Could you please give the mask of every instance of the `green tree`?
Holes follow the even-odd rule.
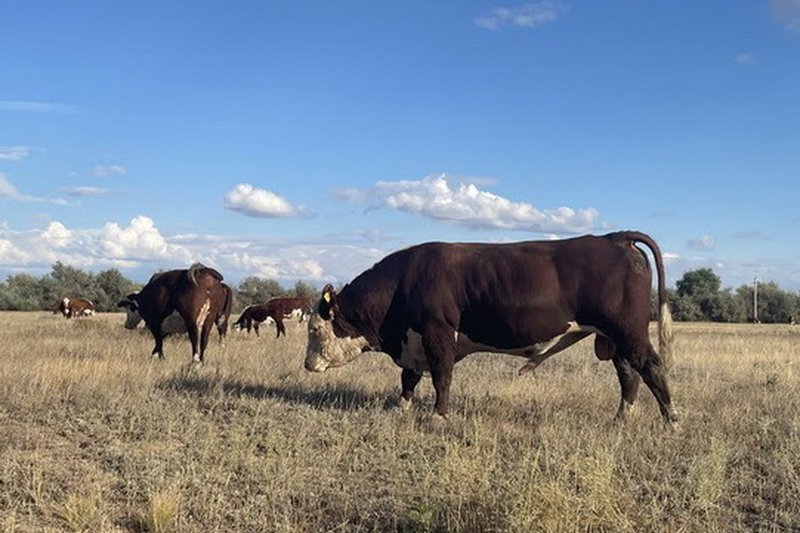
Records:
[[[274,297],[284,296],[286,292],[277,281],[270,279],[266,279],[255,276],[248,276],[241,281],[237,288],[237,302],[240,309],[253,304],[262,304]]]
[[[318,292],[315,288],[308,284],[303,281],[297,281],[294,287],[294,292],[297,297],[303,298],[307,298],[312,302],[318,298]]]
[[[676,282],[677,292],[678,296],[687,296],[691,297],[710,296],[718,293],[721,287],[721,279],[709,268],[701,268],[699,269],[685,272],[681,279]]]
[[[120,271],[116,269],[111,269],[102,271],[95,275],[93,281],[93,287],[90,293],[98,311],[107,312],[116,310],[117,303],[125,296],[140,289],[139,285],[122,275]]]

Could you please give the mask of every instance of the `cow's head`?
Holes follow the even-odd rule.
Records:
[[[358,357],[362,353],[370,349],[369,343],[364,336],[359,334],[340,311],[337,294],[329,283],[324,289],[316,309],[308,320],[308,344],[305,362],[305,367],[308,371],[321,372],[327,369],[342,366]]]
[[[138,293],[133,293],[122,299],[117,305],[117,307],[121,307],[125,309],[126,313],[126,321],[124,325],[125,329],[134,330],[143,319],[140,314],[139,310]]]

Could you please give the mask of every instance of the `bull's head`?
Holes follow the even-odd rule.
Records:
[[[347,321],[340,311],[336,292],[329,283],[324,289],[316,309],[311,315],[308,322],[308,344],[305,362],[305,367],[308,371],[321,372],[327,369],[342,366],[358,357],[362,353],[370,349],[369,343],[363,335],[359,335]]]
[[[143,319],[139,312],[138,293],[133,293],[122,299],[117,305],[117,307],[121,307],[125,309],[126,313],[126,320],[124,326],[127,329],[131,330],[135,329]]]

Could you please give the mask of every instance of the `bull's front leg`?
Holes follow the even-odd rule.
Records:
[[[165,336],[159,327],[151,327],[151,333],[153,334],[155,343],[154,347],[152,351],[152,357],[155,359],[164,359],[163,346],[163,340]]]
[[[438,415],[446,419],[449,412],[449,396],[453,367],[455,362],[456,348],[455,331],[450,327],[441,325],[437,326],[426,327],[422,334],[422,343],[430,371],[436,395],[435,410]]]
[[[403,369],[401,375],[401,382],[402,390],[401,395],[398,401],[398,407],[404,411],[410,408],[414,394],[414,391],[422,376],[414,371],[409,369]]]

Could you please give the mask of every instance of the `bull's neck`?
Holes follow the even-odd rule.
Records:
[[[360,335],[363,335],[374,349],[379,349],[380,339],[379,331],[388,313],[394,294],[396,283],[377,279],[373,275],[364,280],[362,275],[343,288],[339,296],[339,310],[344,316],[345,320],[354,326]]]

